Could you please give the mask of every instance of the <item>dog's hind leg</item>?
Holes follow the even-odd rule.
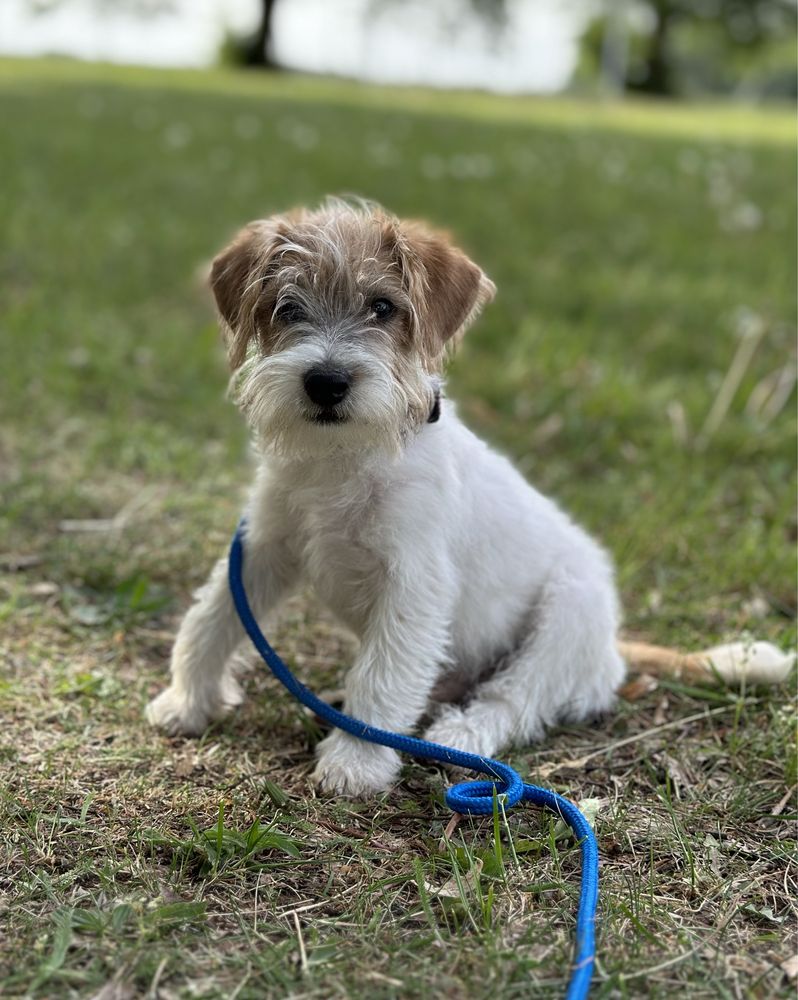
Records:
[[[610,573],[585,574],[583,566],[580,572],[562,566],[546,585],[536,609],[535,624],[507,658],[506,665],[493,676],[476,687],[472,700],[464,707],[446,705],[424,735],[427,739],[479,754],[491,756],[511,744],[524,744],[541,738],[547,726],[566,720],[577,721],[609,710],[626,669],[616,647],[617,603]]]

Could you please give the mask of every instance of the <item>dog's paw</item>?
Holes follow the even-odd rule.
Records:
[[[201,700],[187,696],[185,692],[172,685],[151,701],[145,709],[145,715],[150,724],[172,735],[198,736],[202,734],[212,722],[221,718],[242,701],[242,693],[235,679],[226,675],[216,698]]]
[[[431,724],[424,734],[425,740],[469,753],[486,756],[493,754],[497,750],[487,729],[480,729],[471,724],[465,712],[455,707],[449,707]]]
[[[323,791],[353,797],[368,795],[386,790],[396,781],[401,765],[400,757],[392,749],[361,741],[340,731],[334,731],[319,744],[317,765],[311,777],[315,784]]]
[[[185,694],[173,687],[169,687],[159,694],[146,706],[145,715],[150,724],[172,735],[182,735],[193,736],[200,735],[212,721],[211,713],[189,700]]]

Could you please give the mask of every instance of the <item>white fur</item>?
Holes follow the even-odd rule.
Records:
[[[726,683],[738,684],[744,681],[748,683],[771,685],[780,683],[786,680],[796,661],[796,652],[785,653],[771,643],[763,641],[740,641],[714,647],[699,654],[713,672],[717,672]]]
[[[346,679],[346,711],[371,723],[401,732],[411,732],[425,714],[435,713],[425,737],[470,751],[493,754],[509,744],[539,739],[547,726],[564,719],[579,720],[610,708],[625,668],[615,646],[619,614],[611,564],[600,547],[460,422],[452,405],[444,401],[439,422],[423,425],[400,449],[364,448],[362,436],[347,425],[321,426],[304,423],[308,454],[293,457],[265,450],[247,509],[245,582],[253,609],[260,618],[300,581],[310,582],[319,597],[360,639],[360,652]],[[173,651],[171,687],[149,705],[149,720],[174,732],[197,733],[238,699],[226,664],[243,634],[228,594],[223,560],[185,618]],[[395,780],[401,762],[393,752],[334,731],[320,743],[315,778],[325,787],[354,795],[386,788]],[[431,700],[436,683],[449,679],[474,688],[470,702],[437,706]]]

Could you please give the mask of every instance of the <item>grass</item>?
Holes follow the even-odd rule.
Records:
[[[307,778],[318,729],[253,663],[246,706],[199,741],[167,740],[142,724],[143,703],[162,685],[176,621],[233,528],[248,476],[245,433],[224,395],[223,355],[197,271],[240,222],[329,192],[354,191],[453,228],[499,285],[499,294],[453,364],[449,386],[467,420],[605,541],[616,557],[630,633],[691,648],[748,630],[786,646],[794,642],[794,506],[795,165],[788,114],[647,105],[614,106],[379,89],[300,77],[161,72],[0,61],[2,376],[0,399],[0,830],[0,993],[31,997],[559,996],[569,959],[579,863],[574,845],[553,820],[525,810],[495,821],[465,819],[445,843],[444,775],[409,761],[399,788],[374,802],[317,799]],[[795,954],[795,704],[791,690],[704,691],[670,683],[636,694],[600,725],[570,728],[510,755],[521,770],[594,809],[604,862],[596,996],[772,997],[794,993],[781,964]],[[306,598],[291,602],[273,634],[280,649],[317,690],[334,686],[353,650],[346,639]]]

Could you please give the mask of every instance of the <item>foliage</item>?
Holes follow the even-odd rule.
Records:
[[[662,95],[691,95],[711,93],[734,93],[739,96],[796,98],[796,6],[793,0],[638,0],[620,6],[605,0],[599,4],[600,15],[590,23],[582,39],[581,79],[601,72],[601,64],[607,57],[608,38],[618,35],[618,44],[627,49],[622,81],[627,90]]]

